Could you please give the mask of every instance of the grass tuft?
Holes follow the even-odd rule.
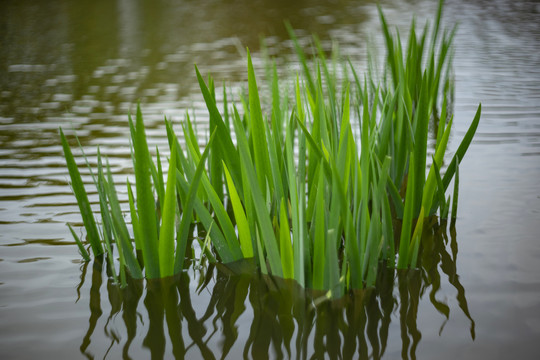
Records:
[[[420,267],[423,234],[429,223],[426,218],[437,213],[445,219],[450,211],[450,200],[446,200],[447,187],[454,180],[451,218],[456,219],[459,178],[458,167],[472,141],[480,120],[481,105],[451,161],[441,175],[453,120],[446,103],[453,92],[451,74],[451,47],[454,31],[440,31],[443,1],[440,1],[434,25],[417,34],[414,21],[405,47],[398,33],[391,31],[380,6],[379,13],[386,46],[385,67],[381,75],[370,67],[362,80],[351,61],[338,73],[336,61],[328,62],[318,40],[314,38],[316,52],[311,62],[301,47],[290,24],[286,26],[295,47],[302,70],[291,89],[282,89],[274,62],[268,60],[268,99],[262,98],[251,55],[247,50],[248,93],[239,106],[225,96],[223,113],[217,105],[213,78],[204,79],[196,66],[195,71],[209,115],[211,137],[202,153],[191,122],[188,116],[180,134],[186,146],[182,148],[170,122],[165,121],[170,154],[167,178],[165,183],[158,150],[156,166],[149,152],[142,114],[138,105],[135,122],[129,116],[136,191],[127,183],[134,240],[130,238],[115,191],[109,166],[103,167],[98,154],[98,176],[93,179],[98,190],[103,231],[99,232],[75,161],[62,130],[60,135],[72,183],[94,257],[106,252],[114,271],[113,244],[118,247],[121,285],[125,282],[125,269],[134,277],[143,277],[134,249],[141,251],[145,276],[150,279],[170,277],[181,272],[194,250],[191,236],[195,222],[206,232],[199,262],[205,257],[211,262],[229,263],[252,257],[262,273],[294,280],[303,287],[323,291],[331,297],[340,298],[347,291],[375,286],[380,264],[401,269]],[[434,153],[428,161],[428,140],[430,128],[435,129]],[[70,227],[83,258],[89,258],[83,243]]]

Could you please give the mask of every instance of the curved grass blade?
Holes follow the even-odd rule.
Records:
[[[85,228],[87,233],[87,237],[91,245],[94,256],[98,256],[103,254],[103,248],[101,244],[100,237],[95,220],[81,176],[66,138],[61,128],[59,128],[63,150],[70,176],[73,190],[79,207]]]
[[[433,161],[424,187],[422,202],[422,206],[426,211],[430,211],[425,215],[430,215],[434,198],[437,182],[436,173],[440,167],[442,163],[446,149],[452,123],[451,119],[441,137],[440,142],[438,143],[436,151],[432,161]],[[445,205],[442,202],[441,206]]]
[[[480,120],[481,112],[481,103],[478,108],[475,116],[469,128],[452,159],[449,165],[443,178],[443,184],[446,190],[455,172],[457,165],[457,159],[463,159],[464,156],[474,136]]]

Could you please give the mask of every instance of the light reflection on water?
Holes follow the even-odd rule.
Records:
[[[254,52],[256,66],[263,66],[258,54],[259,34],[266,34],[269,51],[286,72],[295,68],[282,19],[288,18],[307,45],[310,32],[316,32],[329,50],[331,37],[339,42],[341,51],[363,67],[368,40],[381,41],[375,3],[352,1],[246,1],[77,1],[60,0],[41,2],[5,0],[0,3],[0,315],[0,357],[77,357],[92,316],[99,317],[87,351],[102,357],[111,343],[117,356],[131,335],[122,317],[135,308],[116,298],[118,290],[110,286],[101,288],[102,317],[88,307],[95,297],[90,264],[77,302],[77,288],[81,274],[78,253],[64,224],[81,222],[68,185],[57,128],[74,128],[91,157],[97,145],[109,156],[116,180],[122,184],[131,173],[126,115],[137,100],[141,102],[152,146],[166,144],[162,122],[164,114],[179,122],[187,109],[193,109],[203,132],[206,114],[195,79],[193,64],[231,86],[233,97],[245,80],[244,45]],[[530,358],[540,334],[540,245],[538,241],[540,213],[540,62],[540,10],[537,1],[446,0],[445,22],[460,22],[455,41],[455,63],[456,82],[455,119],[450,148],[454,150],[473,117],[478,101],[483,105],[482,120],[475,139],[460,169],[460,208],[457,226],[460,257],[447,249],[455,271],[446,273],[443,257],[423,273],[424,278],[406,286],[409,292],[424,288],[425,293],[415,295],[414,326],[402,322],[399,280],[390,290],[392,302],[389,315],[381,309],[390,296],[371,295],[383,313],[390,317],[385,352],[380,331],[378,340],[369,334],[370,320],[382,330],[382,319],[370,314],[360,327],[372,354],[384,354],[386,358],[400,358],[403,349],[420,358],[470,358],[503,357]],[[191,273],[189,287],[181,290],[191,296],[197,326],[192,330],[181,310],[184,341],[203,327],[220,330],[210,337],[215,350],[232,342],[230,358],[242,357],[256,312],[284,336],[291,329],[278,320],[277,295],[262,288],[266,284],[246,277],[229,278],[219,272],[198,296],[195,290],[198,277]],[[321,345],[334,346],[331,341],[347,342],[339,326],[326,333],[322,329],[330,317],[347,324],[344,308],[327,310],[324,306],[302,320],[315,326],[306,341],[310,344],[302,354],[314,354]],[[390,22],[406,28],[414,11],[418,14],[420,24],[435,11],[436,2],[426,1],[382,1]],[[136,354],[147,351],[145,338],[152,319],[143,301],[157,301],[149,290],[140,289],[135,314],[141,322],[129,350]],[[200,304],[220,292],[218,285],[248,292],[243,301],[232,304],[223,298],[220,309]],[[476,340],[470,338],[471,321],[461,308],[460,289],[467,292],[467,303],[475,323]],[[174,354],[170,333],[155,342],[164,345],[165,354]],[[249,343],[267,350],[277,340],[270,332],[263,343]],[[439,274],[440,287],[435,304],[429,295]],[[298,322],[297,318],[290,346],[297,350]],[[233,332],[234,320],[239,337],[232,341],[225,328]],[[205,323],[200,321],[207,307],[212,313]],[[267,352],[288,354],[283,341],[278,350]],[[194,358],[200,357],[199,345],[192,345]],[[443,313],[444,306],[451,310],[447,321]],[[259,298],[269,303],[268,307],[260,307]],[[108,313],[113,314],[107,326]]]

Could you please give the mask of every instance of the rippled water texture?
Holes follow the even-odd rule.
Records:
[[[368,40],[377,47],[382,43],[375,3],[368,1],[205,0],[201,1],[5,0],[0,2],[0,359],[160,357],[213,358],[309,358],[313,357],[455,359],[537,359],[540,319],[540,3],[536,1],[486,0],[448,0],[443,20],[448,24],[460,23],[455,40],[455,117],[450,149],[455,150],[481,101],[483,109],[481,124],[460,169],[460,199],[457,226],[446,231],[435,224],[431,245],[433,250],[422,271],[381,274],[380,287],[336,303],[324,302],[314,307],[318,294],[305,294],[293,285],[254,275],[231,276],[228,269],[192,269],[167,287],[135,282],[122,291],[109,282],[100,262],[83,264],[65,223],[81,224],[62,156],[57,127],[76,130],[89,156],[95,154],[97,145],[108,155],[118,183],[132,175],[129,153],[127,114],[140,99],[152,146],[165,147],[164,114],[178,123],[188,109],[196,116],[201,133],[207,128],[205,111],[194,74],[193,64],[230,85],[233,98],[245,80],[244,46],[249,46],[262,75],[259,36],[265,36],[268,49],[286,73],[296,68],[282,19],[288,18],[306,45],[311,33],[317,33],[329,50],[333,38],[362,71]],[[436,1],[401,1],[382,1],[389,21],[405,30],[414,12],[420,24],[435,12]]]

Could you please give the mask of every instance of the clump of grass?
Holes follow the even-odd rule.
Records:
[[[403,51],[398,31],[392,36],[381,8],[379,12],[387,48],[386,76],[376,85],[377,74],[369,72],[361,82],[351,61],[342,73],[352,73],[352,79],[338,78],[317,41],[318,57],[310,64],[289,25],[289,31],[303,69],[302,77],[297,76],[293,89],[294,101],[291,107],[283,94],[274,64],[270,70],[271,108],[269,114],[263,111],[251,55],[247,52],[248,94],[241,97],[240,108],[224,99],[224,112],[218,110],[213,79],[206,82],[196,66],[196,74],[209,114],[211,137],[202,154],[189,116],[181,126],[185,149],[181,147],[170,122],[166,122],[170,154],[168,176],[165,184],[158,153],[157,167],[149,154],[142,116],[138,107],[135,122],[129,119],[136,184],[136,198],[128,182],[128,189],[135,248],[123,219],[108,164],[103,171],[101,156],[98,151],[98,174],[93,176],[99,194],[102,223],[98,230],[75,163],[63,132],[61,137],[72,182],[94,255],[106,252],[112,261],[112,242],[117,244],[120,266],[120,283],[125,284],[125,268],[136,278],[143,276],[143,269],[134,250],[140,250],[146,278],[162,278],[177,274],[182,270],[187,251],[191,248],[190,227],[196,220],[208,234],[202,249],[209,260],[227,263],[252,257],[262,273],[294,280],[303,287],[326,291],[328,297],[341,297],[346,291],[374,286],[380,263],[400,269],[415,268],[418,262],[425,217],[438,213],[442,217],[448,217],[450,202],[446,192],[473,137],[480,119],[481,106],[443,176],[441,172],[453,118],[447,114],[447,93],[451,91],[449,54],[453,32],[440,36],[441,0],[434,28],[426,26],[419,38],[412,23],[407,49]],[[429,171],[426,178],[428,129],[433,121],[438,129]],[[454,218],[457,202],[457,177],[452,208]],[[355,137],[354,127],[358,127],[360,135]],[[79,248],[84,249],[82,242],[76,237]],[[397,218],[402,226],[393,226]],[[425,39],[432,39],[428,49]]]

